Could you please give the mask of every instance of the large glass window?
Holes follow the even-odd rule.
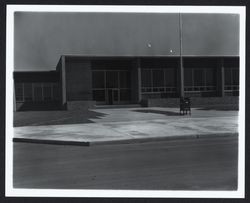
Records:
[[[143,69],[142,68],[141,73],[142,87],[152,87],[152,82],[151,73],[151,69]]]
[[[42,101],[43,99],[43,92],[42,83],[34,83],[33,85],[34,97],[34,101]]]
[[[130,86],[130,72],[126,71],[120,71],[119,74],[120,88],[129,88]]]
[[[158,70],[158,69],[156,70],[152,70],[153,76],[153,87],[164,87],[164,73],[163,69]]]
[[[95,70],[92,72],[93,92],[93,99],[98,102],[112,104],[119,103],[122,101],[129,101],[130,99],[130,72],[127,70]]]
[[[49,83],[45,82],[47,83],[15,83],[15,89],[16,101],[22,102],[41,101],[58,101],[59,99],[59,88],[58,83]]]
[[[231,69],[227,68],[225,70],[224,68],[224,73],[225,85],[228,86],[232,85],[232,80]]]
[[[52,100],[52,91],[51,84],[49,83],[45,84],[43,86],[43,97],[45,101],[49,101]]]
[[[205,73],[206,77],[206,86],[215,86],[216,84],[215,80],[216,82],[215,71],[211,68],[207,68]]]
[[[59,85],[56,83],[52,83],[52,90],[53,94],[52,92],[53,98],[53,100],[58,101],[60,96],[59,89]]]
[[[192,73],[193,75],[193,69],[189,68],[185,68],[184,71],[184,85],[187,86],[193,86],[193,78]]]
[[[176,91],[176,76],[175,69],[171,68],[162,68],[160,69],[143,69],[142,68],[141,73],[142,93],[153,92],[172,92]]]
[[[225,68],[224,70],[225,86],[225,90],[231,91],[235,90],[239,90],[239,69],[237,68]]]
[[[15,89],[16,101],[24,101],[23,88],[23,83],[16,83],[15,85]]]
[[[27,101],[32,101],[32,83],[24,83],[24,100]]]
[[[195,69],[193,70],[193,74],[194,80],[193,78],[194,86],[204,86],[205,82],[204,77],[204,73],[205,71],[201,69]]]
[[[184,68],[184,90],[187,91],[215,91],[216,87],[216,85],[215,80],[216,82],[215,73],[215,69],[211,68]]]
[[[107,71],[106,74],[106,82],[107,88],[118,88],[118,79],[119,81],[118,76],[118,71]]]
[[[176,85],[176,74],[175,69],[171,68],[167,68],[169,69],[164,69],[165,83],[166,86],[169,87],[175,87]]]
[[[237,86],[238,84],[239,86],[239,70],[235,68],[233,69],[232,70],[232,84]]]

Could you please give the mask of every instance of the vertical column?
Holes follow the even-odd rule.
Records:
[[[34,83],[31,83],[32,93],[32,101],[34,102],[35,101],[34,90]]]
[[[53,83],[49,83],[50,85],[51,94],[50,97],[51,95],[51,100],[54,100],[53,93]]]
[[[44,101],[44,83],[41,83],[41,87],[42,95],[42,101]]]
[[[179,86],[178,90],[179,88],[179,93],[180,97],[184,97],[184,75],[183,60],[181,56],[180,60],[179,71],[178,70],[179,76]]]
[[[183,64],[182,49],[182,17],[180,12],[179,17],[179,31],[180,37],[179,35],[180,39],[180,61],[179,72],[178,70],[179,74],[179,93],[180,97],[184,97],[184,73]]]
[[[16,111],[16,100],[15,87],[15,82],[13,79],[13,111]]]
[[[140,102],[142,98],[141,91],[141,70],[140,59],[138,58],[134,59],[133,58],[132,64],[131,75],[130,73],[131,79],[131,101],[135,103],[139,103]]]
[[[137,70],[138,78],[137,76],[138,80],[138,102],[140,102],[142,98],[141,91],[141,62],[139,58],[137,60]]]
[[[67,102],[66,93],[66,76],[65,61],[65,56],[62,56],[61,61],[62,59],[61,70],[61,79],[62,95],[62,105],[65,106]]]
[[[224,97],[225,96],[224,89],[225,82],[224,67],[224,60],[222,57],[219,62],[219,66],[217,70],[217,90],[218,96]]]

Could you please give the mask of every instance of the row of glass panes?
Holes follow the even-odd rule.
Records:
[[[239,84],[239,69],[237,68],[226,68],[224,69],[225,83],[225,88],[226,86],[232,88],[233,88],[238,86]]]
[[[176,87],[145,87],[141,88],[142,93],[157,92],[168,93],[172,92],[176,92]]]
[[[188,91],[186,92],[191,91],[196,91],[205,92],[214,91],[216,90],[216,86],[185,86],[184,89],[184,91]]]
[[[130,72],[127,70],[93,70],[92,73],[92,87],[95,88],[130,88]]]
[[[239,85],[225,85],[224,88],[225,91],[238,91],[239,89]]]
[[[145,68],[141,69],[141,78],[142,88],[154,88],[167,87],[171,87],[176,86],[176,70],[173,68],[162,68],[160,69]],[[153,91],[152,89],[151,91]]]
[[[207,87],[216,86],[216,72],[214,68],[184,68],[184,86],[189,88],[193,87],[196,88],[201,87],[201,89],[204,87]],[[191,91],[195,91],[197,90],[190,90]],[[196,91],[200,91],[200,90],[198,90]]]
[[[15,90],[16,102],[23,102],[42,101],[58,101],[59,99],[59,90],[58,83],[15,83]]]
[[[129,101],[130,99],[130,88],[105,88],[107,89],[101,88],[93,88],[93,99],[96,101],[107,101],[109,96],[109,90],[113,91],[114,96],[114,100],[117,101]]]
[[[168,93],[172,92],[176,92],[176,88],[174,87],[153,87],[155,88],[149,87],[144,87],[142,88],[141,89],[142,93],[157,92],[164,92]],[[185,86],[184,89],[184,91],[198,91],[203,92],[216,91],[216,86]],[[235,91],[239,90],[239,86],[237,85],[231,85],[229,86],[225,86],[224,90]]]

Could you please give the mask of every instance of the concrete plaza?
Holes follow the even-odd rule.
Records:
[[[62,144],[67,144],[88,145],[110,143],[121,143],[126,142],[130,143],[137,142],[152,141],[166,139],[172,139],[196,137],[209,136],[214,136],[235,135],[238,131],[238,111],[222,111],[212,110],[192,109],[192,115],[179,115],[179,108],[165,108],[155,107],[153,108],[120,108],[98,109],[92,109],[92,110],[103,114],[98,118],[90,119],[93,123],[74,124],[62,125],[31,126],[17,127],[14,128],[14,141]]]

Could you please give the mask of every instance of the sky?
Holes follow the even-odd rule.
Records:
[[[179,14],[159,13],[78,13],[46,12],[16,12],[14,16],[14,70],[30,70],[35,71],[50,70],[54,70],[61,55],[108,56],[180,56],[180,33]],[[239,56],[239,15],[235,14],[182,14],[182,27],[183,45],[182,54],[188,56]]]

